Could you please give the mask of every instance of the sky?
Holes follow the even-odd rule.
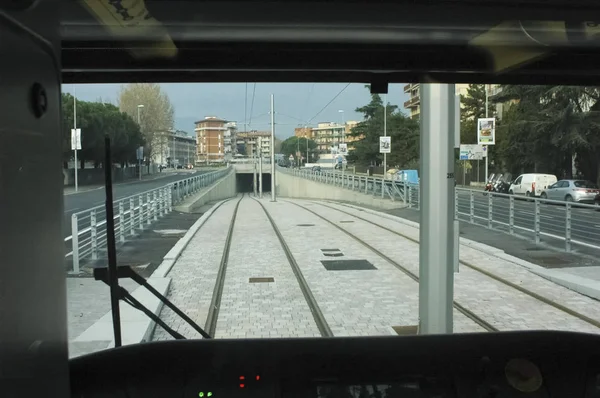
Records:
[[[275,112],[275,133],[278,138],[284,139],[294,134],[294,128],[308,123],[314,126],[320,122],[361,121],[363,116],[354,110],[370,102],[370,95],[364,84],[329,83],[166,83],[160,85],[169,97],[175,111],[175,128],[192,135],[194,130],[194,122],[208,116],[214,116],[238,123],[238,130],[244,130],[245,120],[249,129],[270,131],[270,95],[274,94]],[[80,100],[110,102],[116,105],[121,84],[63,84],[63,92],[73,94]],[[402,105],[409,97],[403,91],[404,84],[390,84],[387,99],[390,104],[397,105],[405,113]]]

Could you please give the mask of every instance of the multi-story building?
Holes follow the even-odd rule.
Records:
[[[404,93],[409,94],[409,99],[404,102],[404,108],[408,110],[410,117],[414,119],[418,119],[420,115],[420,83],[412,83],[404,86]],[[469,84],[455,84],[456,94],[466,95]]]
[[[237,122],[229,122],[224,125],[228,129],[224,133],[223,143],[224,145],[224,157],[226,161],[232,159],[235,154],[237,154],[236,136],[237,130]]]
[[[308,127],[296,127],[294,131],[294,135],[297,137],[301,138],[305,138],[312,139],[313,137],[313,132],[312,128]]]
[[[154,163],[170,167],[183,166],[190,164],[194,164],[197,150],[196,147],[196,138],[188,135],[185,131],[177,130],[171,130],[157,133],[153,135],[152,144],[152,160]]]
[[[345,142],[346,125],[330,122],[324,122],[322,123],[318,123],[317,127],[312,128],[312,136],[317,145],[317,149],[318,153],[323,154],[331,152],[332,147],[337,147],[341,143]]]
[[[238,146],[243,145],[245,149],[245,156],[253,156],[257,147],[258,143],[258,138],[260,137],[261,152],[265,155],[270,154],[271,148],[270,137],[271,139],[271,131],[260,131],[252,130],[254,131],[240,132],[237,133],[237,141]]]
[[[215,162],[225,162],[225,151],[224,138],[225,132],[229,130],[226,126],[227,121],[218,118],[214,116],[207,116],[202,120],[195,122],[195,131],[197,139],[197,158],[198,162],[204,162],[208,163]]]
[[[350,151],[354,150],[354,148],[353,143],[360,140],[364,138],[364,136],[351,136],[350,133],[353,128],[357,126],[360,122],[356,121],[349,121],[345,123],[346,130],[345,134],[346,140],[347,145],[348,143],[348,151]]]

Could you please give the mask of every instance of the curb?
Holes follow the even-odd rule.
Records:
[[[193,224],[185,234],[163,258],[162,262],[146,281],[164,296],[168,295],[171,279],[167,275],[183,251],[200,228],[220,206],[231,199],[226,199],[216,203]],[[121,316],[122,346],[150,341],[156,325],[151,319],[141,312],[127,304],[120,301],[119,303]],[[112,318],[112,311],[109,311],[71,342],[76,343],[104,343],[106,348],[114,348],[114,340]],[[142,286],[138,286],[131,294],[154,314],[159,316],[164,304],[156,297]]]
[[[220,201],[216,203],[206,212],[191,226],[183,237],[177,241],[177,242],[163,258],[163,260],[150,277],[164,278],[168,274],[178,258],[196,233],[220,206],[231,199],[231,198]]]

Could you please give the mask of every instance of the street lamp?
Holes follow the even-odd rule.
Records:
[[[137,104],[137,120],[139,126],[140,124],[140,109],[145,107],[144,106],[143,104],[139,104],[138,106]]]
[[[345,125],[344,110],[338,110],[339,113],[341,113],[342,121],[342,128],[343,126],[342,135],[342,142],[345,142]]]

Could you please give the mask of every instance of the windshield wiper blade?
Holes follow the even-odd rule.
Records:
[[[145,278],[138,274],[129,266],[117,266],[117,278],[129,278],[145,288],[161,301],[165,305],[172,310],[206,339],[210,339],[212,337],[207,333],[188,316],[178,308],[162,294],[149,284]],[[182,335],[168,327],[162,320],[137,300],[123,287],[119,286],[118,298],[126,302],[142,312],[168,332],[172,336],[177,339],[186,339]],[[93,271],[95,280],[100,280],[109,285],[108,274],[108,268],[104,267],[96,267]]]

